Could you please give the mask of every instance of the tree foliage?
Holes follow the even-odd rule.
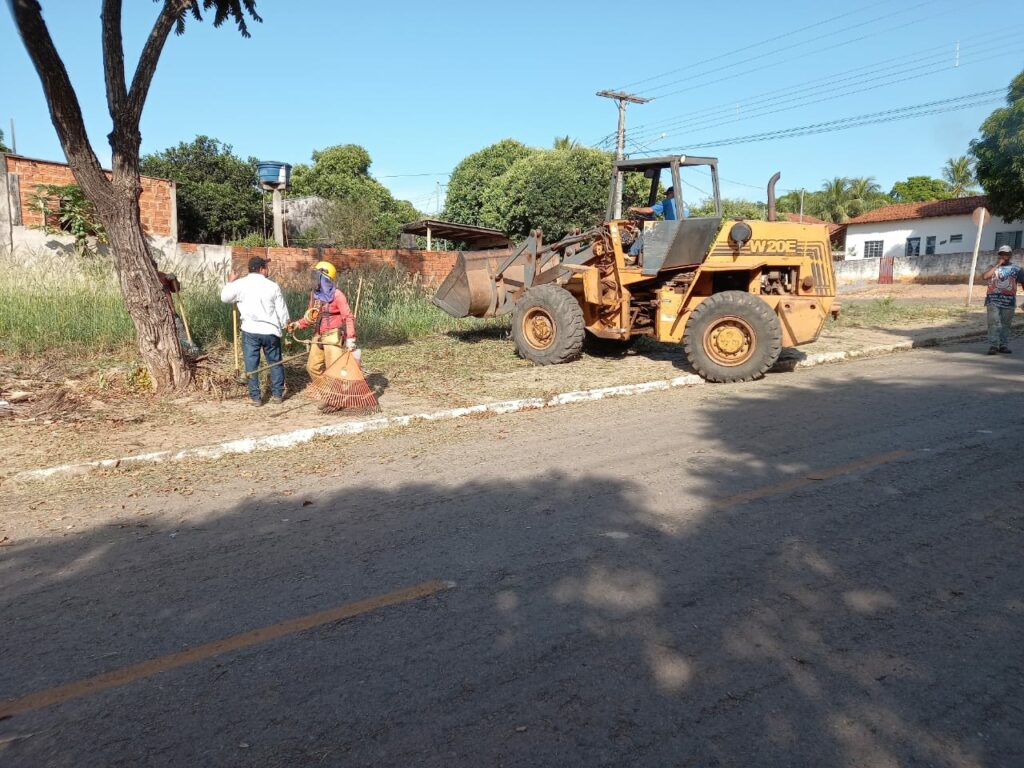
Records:
[[[481,216],[483,225],[499,229],[510,235],[526,236],[533,229],[541,229],[547,241],[560,238],[573,229],[593,226],[604,220],[608,198],[612,157],[610,153],[595,149],[577,147],[569,149],[537,151],[519,160],[486,188]],[[623,196],[623,208],[642,202],[649,183],[640,174],[629,174]]]
[[[976,161],[977,178],[988,196],[992,213],[1010,221],[1024,219],[1024,70],[1011,81],[1007,95],[1007,106],[994,111],[981,126],[981,137],[971,142],[970,151]]]
[[[330,202],[319,211],[319,219],[314,236],[320,238],[319,242],[343,247],[392,248],[397,246],[401,227],[421,217],[411,202],[395,199],[387,188],[370,175],[372,160],[366,149],[354,144],[334,146],[314,151],[311,165],[299,164],[294,167],[292,173],[292,194],[318,196]]]
[[[177,335],[173,313],[162,290],[155,263],[141,223],[139,174],[142,114],[159,60],[172,29],[182,35],[188,14],[200,21],[204,12],[213,10],[215,27],[233,19],[243,36],[248,36],[247,19],[261,21],[255,10],[255,0],[163,0],[128,81],[122,30],[122,0],[104,0],[100,5],[101,45],[106,98],[110,121],[111,173],[103,169],[88,136],[78,96],[46,24],[40,0],[9,0],[8,4],[21,39],[37,73],[65,156],[81,190],[94,207],[109,239],[124,302],[135,329],[139,351],[157,390],[171,390],[189,385],[193,379]]]
[[[257,159],[252,157],[244,160],[234,154],[230,145],[200,134],[191,142],[182,142],[161,152],[147,155],[141,159],[140,168],[142,173],[175,181],[177,189],[178,234],[181,241],[200,243],[217,243],[235,238],[261,228],[263,213],[263,198],[256,181]]]
[[[484,197],[489,186],[506,173],[516,162],[541,152],[512,139],[504,139],[464,158],[454,169],[449,180],[443,219],[463,224],[485,226],[483,215]]]
[[[891,190],[890,195],[895,201],[900,203],[929,201],[947,199],[952,196],[948,187],[943,180],[927,176],[912,176],[904,181],[896,182]]]
[[[8,153],[11,151],[4,142],[4,133],[2,129],[0,129],[0,152],[4,153]]]
[[[804,192],[803,209],[805,214],[832,223],[843,223],[874,209],[891,203],[892,199],[882,192],[874,177],[834,177],[823,181],[821,190]],[[800,192],[793,191],[781,196],[777,202],[778,210],[783,212],[800,213]]]
[[[975,176],[973,160],[967,155],[956,158],[949,158],[944,166],[942,171],[943,179],[951,196],[955,198],[961,198],[977,194],[977,182]]]
[[[739,198],[722,198],[721,201],[723,218],[728,219],[739,218],[755,220],[764,220],[767,212],[767,207],[766,203]],[[704,199],[699,203],[690,207],[689,216],[694,217],[709,217],[715,215],[714,199],[709,197]]]

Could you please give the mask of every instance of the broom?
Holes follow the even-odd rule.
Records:
[[[378,412],[380,408],[375,396],[362,374],[361,367],[352,350],[344,348],[341,356],[330,365],[321,376],[310,382],[304,392],[309,397],[321,403],[321,409],[325,411],[348,409]],[[357,318],[361,295],[362,279],[360,278],[353,317]],[[324,346],[344,347],[341,344],[325,342]]]

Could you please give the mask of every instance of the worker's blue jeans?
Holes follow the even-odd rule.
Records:
[[[991,347],[1004,347],[1008,346],[1010,330],[1015,307],[1001,307],[993,305],[986,306],[987,316],[988,340]]]
[[[262,350],[268,364],[281,363],[281,337],[271,334],[255,334],[242,331],[242,343],[245,369],[247,373],[254,371],[260,367],[260,351]],[[272,397],[282,397],[284,393],[285,377],[283,366],[277,365],[269,369],[271,392]],[[248,376],[248,386],[249,398],[259,402],[262,398],[258,375]]]

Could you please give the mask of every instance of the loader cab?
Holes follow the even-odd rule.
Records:
[[[661,272],[701,263],[721,226],[721,202],[716,158],[681,156],[618,160],[613,165],[606,220],[629,218],[627,211],[630,206],[652,207],[664,198],[664,190],[673,187],[676,220],[640,221],[643,232],[642,248],[637,255],[637,263],[643,274],[652,276]],[[706,211],[708,215],[694,215]]]

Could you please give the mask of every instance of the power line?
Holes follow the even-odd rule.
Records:
[[[874,91],[881,87],[903,83],[947,72],[950,68],[945,66],[935,69],[933,64],[922,65],[931,68],[926,71],[905,77],[898,77],[901,73],[894,73],[860,81],[857,85],[861,86],[818,98],[807,96],[800,96],[774,103],[788,106],[780,106],[774,109],[762,109],[728,120],[722,120],[715,116],[694,119],[690,121],[682,121],[676,125],[661,129],[662,134],[670,134],[684,129],[691,132],[705,131],[710,128],[740,122],[753,118],[758,118],[806,107],[816,105],[870,91]],[[1001,57],[1004,53],[995,53],[961,65],[976,64]],[[1001,47],[1015,50],[1018,43],[1012,42]],[[922,67],[916,67],[905,71],[913,71]],[[867,83],[878,83],[872,86]]]
[[[427,177],[438,176],[450,176],[452,172],[438,172],[436,173],[418,173],[396,174],[377,176],[373,177],[378,179],[389,178]]]
[[[773,102],[778,94],[793,96],[802,92],[821,90],[864,77],[902,68],[907,72],[931,66],[937,61],[949,57],[952,62],[955,53],[944,51],[929,54],[926,52],[935,50],[934,45],[927,48],[851,69],[845,69],[827,76],[756,94],[740,101],[736,100],[691,112],[679,114],[636,126],[631,132],[636,137],[664,131],[668,128],[695,121],[702,117],[736,107],[748,108],[764,102]],[[983,33],[963,39],[968,40],[985,37],[987,41],[980,48],[990,49],[991,44],[1006,39],[1014,41],[1018,33],[1010,31],[1002,34]],[[905,68],[906,63],[919,63],[917,67]],[[960,48],[961,53],[977,46]],[[952,67],[958,67],[955,62]]]
[[[772,57],[772,62],[762,63],[755,67],[701,82],[653,97],[660,100],[676,95],[725,82],[750,74],[762,74],[765,69],[796,61],[807,61],[806,50],[801,50],[794,55],[784,58],[775,58],[774,51],[723,67],[702,72],[690,78],[685,78],[657,87],[660,88],[689,81],[736,67],[751,61]],[[916,5],[851,27],[847,27],[817,38],[814,42],[818,42],[823,38],[845,33],[852,29],[926,5],[937,0],[926,0]],[[838,42],[831,45],[830,51],[878,36],[877,31]],[[889,33],[918,24],[920,20],[916,18],[901,24],[887,27],[885,32]],[[606,135],[593,143],[593,146],[605,146],[611,137]],[[957,8],[950,8],[931,14],[931,18],[953,12]]]
[[[825,133],[912,118],[960,110],[982,105],[1002,102],[1005,98],[1006,88],[1000,88],[967,95],[888,110],[843,118],[808,125],[693,144],[683,147],[676,147],[657,150],[659,152],[681,152],[699,148],[716,147]]]
[[[841,14],[806,26],[781,35],[771,37],[750,45],[744,46],[744,50],[754,49],[833,22],[862,12],[881,5],[887,5],[889,0],[882,0],[859,9]],[[730,51],[678,68],[623,85],[620,90],[630,88],[663,78],[682,71],[726,58],[735,54],[735,49]]]

